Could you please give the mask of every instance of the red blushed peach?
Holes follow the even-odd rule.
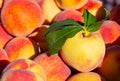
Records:
[[[44,52],[49,50],[48,45],[47,39],[44,37],[44,34],[47,29],[49,26],[50,25],[43,25],[37,29],[32,33],[28,36],[30,38],[37,42],[37,43],[41,50],[41,52]]]
[[[9,63],[9,60],[7,54],[4,49],[0,48],[0,75],[2,71]]]
[[[4,48],[4,47],[9,40],[13,38],[13,37],[8,34],[3,28],[0,24],[0,48]]]
[[[43,0],[35,0],[38,4]]]
[[[3,73],[3,74],[11,69],[22,69],[33,72],[39,74],[42,78],[42,79],[46,81],[46,75],[44,70],[40,65],[33,61],[28,59],[18,59],[14,61],[7,65],[4,69],[2,73]]]
[[[83,7],[78,9],[78,12],[79,10],[82,14],[84,12],[84,8],[86,8],[89,12],[95,16],[96,16],[96,19],[99,20],[100,20],[105,17],[105,12],[103,4],[100,0],[89,0],[87,4]]]
[[[84,72],[86,73],[82,72],[84,73],[79,73],[72,75],[74,76],[68,77],[70,78],[66,81],[103,81],[101,77],[98,73],[92,72]]]
[[[120,46],[116,45],[112,45],[114,46],[111,46],[106,49],[106,53],[103,61],[101,65],[101,67],[97,68],[97,72],[101,75],[105,77],[107,81],[120,81]]]
[[[111,11],[109,12],[111,13],[110,16],[110,20],[116,21],[119,25],[120,23],[120,17],[119,13],[120,9],[120,5],[116,5],[118,6],[113,7]]]
[[[59,8],[64,9],[77,9],[82,7],[90,0],[55,0],[55,1]]]
[[[72,20],[78,21],[83,23],[84,21],[84,17],[83,19],[82,13],[81,13],[78,11],[74,9],[66,9],[68,10],[64,10],[57,15],[56,16],[54,19],[54,22],[56,22],[64,20],[69,18],[70,19],[74,19]]]
[[[68,67],[61,59],[58,55],[58,54],[53,55],[49,56],[49,52],[45,52],[47,53],[43,53],[38,56],[35,58],[34,57],[34,61],[43,67],[47,75],[47,81],[64,81],[68,78],[71,73],[70,69]]]
[[[114,21],[108,20],[106,20],[102,25],[99,31],[100,31],[101,34],[105,42],[105,44],[111,44],[117,40],[119,38],[120,34],[120,25]]]
[[[40,76],[36,73],[22,69],[11,69],[9,70],[3,74],[2,73],[1,80],[2,81],[46,81],[44,80],[43,80],[41,76]]]
[[[32,59],[34,57],[40,52],[37,46],[36,42],[26,37],[16,37],[14,38],[7,43],[5,47],[5,51],[6,51],[10,61],[14,61],[15,59],[24,58],[28,58]]]
[[[0,48],[0,60],[5,60],[3,59],[8,60],[8,57],[6,51],[4,49]]]
[[[58,7],[54,1],[55,0],[42,0],[42,2],[41,0],[39,4],[42,9],[45,19],[44,25],[45,24],[50,24],[53,20],[56,15],[62,11],[58,8]]]
[[[42,25],[44,21],[44,17],[41,9],[39,5],[33,0],[10,0],[8,1],[4,4],[2,9],[1,12],[1,20],[3,25],[6,30],[6,31],[15,36],[26,36],[32,32],[37,28],[41,26],[41,23]]]

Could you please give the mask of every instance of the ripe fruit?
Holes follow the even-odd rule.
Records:
[[[38,48],[36,44],[37,43],[32,40],[26,37],[16,37],[14,38],[7,43],[4,49],[6,50],[4,51],[6,51],[10,61],[14,61],[14,60],[22,58],[26,58],[26,59],[35,57],[39,52]]]
[[[86,72],[84,73],[78,73],[70,77],[67,81],[104,81],[100,78],[102,77],[97,73],[93,72]]]
[[[83,72],[87,72],[92,70],[96,68],[102,61],[104,57],[105,51],[105,44],[103,39],[99,32],[96,30],[100,30],[99,29],[104,20],[98,21],[96,23],[96,17],[92,15],[89,11],[85,9],[83,14],[84,18],[84,24],[82,25],[79,23],[73,20],[69,19],[63,20],[65,21],[57,22],[55,23],[50,26],[46,32],[46,34],[45,35],[48,41],[51,52],[51,54],[55,54],[58,51],[65,63],[77,70]]]
[[[37,28],[41,26],[41,23],[42,25],[44,21],[44,17],[41,9],[39,5],[33,0],[10,0],[8,1],[4,4],[2,9],[1,12],[1,19],[3,26],[6,30],[6,31],[14,36],[26,36],[32,32]]]
[[[63,61],[59,56],[58,54],[57,54],[50,56],[49,57],[50,53],[49,52],[45,52],[41,54],[34,58],[33,60],[37,63],[42,66],[42,67],[45,71],[47,76],[47,81],[64,81],[69,77],[71,73],[70,69]]]
[[[83,19],[82,13],[74,9],[66,9],[68,10],[64,10],[55,16],[57,17],[54,18],[54,22],[57,22],[62,21],[69,18],[70,19],[74,19],[72,20],[78,21],[83,23],[84,21],[84,17]]]
[[[55,1],[59,8],[60,7],[62,9],[77,9],[82,7],[89,1],[87,0],[55,0]]]
[[[23,69],[11,69],[9,70],[2,75],[1,80],[2,81],[46,81],[44,80],[43,80],[41,76],[39,76],[39,74],[33,72]]]
[[[32,72],[40,76],[43,80],[46,81],[46,74],[43,68],[39,64],[35,63],[33,60],[30,60],[30,59],[17,59],[16,60],[10,63],[4,69],[2,73],[3,75],[2,76],[4,76],[4,74],[6,74],[6,72],[9,72],[10,70],[17,70],[19,73],[21,70],[25,70],[29,72]],[[15,77],[15,76],[9,76],[9,75],[7,77]],[[22,76],[24,73],[21,75],[21,73],[18,76]],[[29,77],[29,75],[26,75],[26,78]],[[12,74],[14,74],[13,72]],[[6,77],[5,79],[7,79]],[[26,74],[26,72],[25,73]],[[14,81],[14,79],[13,80]],[[3,78],[4,79],[4,78]],[[16,79],[16,78],[15,78]],[[16,81],[16,80],[15,80]],[[34,81],[34,80],[33,81]],[[35,81],[36,81],[36,80]]]
[[[62,47],[60,51],[60,54],[65,62],[72,67],[78,70],[79,71],[83,72],[87,72],[92,70],[96,68],[102,61],[105,53],[105,46],[104,42],[102,38],[98,32],[92,33],[88,36],[83,36],[81,32],[77,33],[74,37],[67,39],[63,46]]]
[[[106,20],[102,25],[99,31],[100,31],[101,34],[105,42],[105,44],[112,44],[119,38],[120,34],[120,26],[117,22],[110,20]]]

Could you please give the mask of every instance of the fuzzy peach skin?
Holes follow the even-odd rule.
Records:
[[[120,25],[116,22],[111,20],[108,20],[104,21],[104,22],[99,30],[105,42],[105,44],[111,44],[117,40],[119,38],[120,34]]]
[[[38,4],[43,0],[35,0]]]
[[[87,36],[82,36],[84,35],[80,32],[79,31],[76,35],[71,38],[68,38],[62,47],[60,51],[60,54],[65,63],[77,70],[81,72],[88,72],[94,70],[102,61],[104,57],[105,53],[105,44],[103,39],[100,33],[99,32],[95,32],[91,33]]]
[[[32,59],[34,57],[38,54],[39,54],[39,50],[36,43],[35,44],[35,40],[34,42],[33,40],[26,37],[16,37],[14,38],[6,44],[5,48],[4,48],[7,53],[8,56],[10,61],[12,62],[13,61],[20,58],[28,58]]]
[[[0,48],[0,75],[1,73],[5,67],[9,64],[9,60],[6,52],[3,48]]]
[[[0,25],[0,48],[4,48],[4,47],[8,41],[12,39],[13,37],[12,36],[7,33],[9,32],[6,32],[4,28]]]
[[[44,52],[46,53],[43,53],[39,55],[33,59],[34,61],[43,67],[47,75],[47,81],[64,81],[70,76],[71,72],[71,70],[69,68],[62,60],[58,55],[58,54],[53,55],[49,56],[50,53],[48,52]]]
[[[105,12],[103,3],[99,0],[89,0],[87,4],[85,5],[84,6],[84,7],[78,9],[78,12],[79,10],[82,14],[84,10],[85,7],[91,14],[92,14],[97,17],[95,18],[98,20],[100,20],[104,18],[106,13]]]
[[[18,59],[14,61],[7,65],[4,69],[2,73],[3,73],[3,74],[11,69],[22,69],[36,73],[40,75],[44,81],[46,81],[46,74],[43,68],[38,64],[32,60],[28,59]]]
[[[40,76],[36,73],[23,69],[11,69],[2,74],[0,81],[46,81],[44,80],[43,80],[41,76]]]
[[[55,0],[41,0],[39,3],[40,6],[43,12],[45,19],[44,25],[45,24],[50,24],[53,20],[56,15],[62,11],[58,8],[58,7],[54,1]]]
[[[84,73],[79,73],[75,74],[70,77],[69,77],[67,81],[103,81],[101,77],[98,73],[92,72],[84,72],[86,73],[82,72]]]
[[[119,24],[120,24],[120,17],[119,13],[120,9],[120,5],[117,5],[111,9],[110,14],[111,12],[110,16],[110,20],[115,21]]]
[[[118,45],[114,45],[109,47],[106,49],[106,54],[103,61],[101,65],[101,67],[97,68],[97,72],[106,78],[107,81],[115,81],[113,80],[117,81],[120,81],[120,76],[119,78],[120,74],[120,69],[119,71],[120,67],[120,46]]]
[[[2,9],[1,12],[1,20],[3,25],[7,32],[8,32],[14,36],[26,36],[32,32],[37,28],[41,26],[42,23],[43,25],[44,19],[43,13],[40,7],[37,3],[36,1],[32,0],[10,0],[8,1],[4,4]]]
[[[1,10],[4,0],[0,0],[0,10]]]
[[[48,27],[49,29],[49,25],[43,25],[37,29],[32,33],[28,36],[30,38],[37,42],[38,46],[41,50],[41,52],[45,52],[49,50],[47,39],[45,38],[44,34],[47,29]]]
[[[77,9],[82,7],[90,0],[55,0],[55,1],[59,8],[64,9]]]
[[[5,60],[3,59],[8,60],[8,57],[6,51],[2,48],[0,48],[0,60]]]
[[[58,14],[56,16],[53,21],[55,22],[62,21],[66,19],[72,19],[76,21],[82,22],[83,24],[84,20],[84,17],[83,19],[82,13],[74,9],[66,9],[68,10],[64,10]]]

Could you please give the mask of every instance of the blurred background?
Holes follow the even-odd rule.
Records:
[[[119,4],[120,4],[120,0],[99,0],[102,1],[105,6],[108,10],[110,10],[115,6]]]

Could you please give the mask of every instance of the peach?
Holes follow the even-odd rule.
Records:
[[[77,9],[82,7],[90,0],[55,0],[55,1],[59,8],[64,9]]]
[[[30,71],[35,73],[41,76],[44,81],[46,81],[46,75],[44,69],[38,64],[32,60],[28,59],[16,59],[16,60],[8,64],[4,69],[2,73],[4,74],[6,72],[12,69],[19,69],[17,70],[23,69],[27,71]]]
[[[84,17],[83,19],[82,13],[81,13],[78,11],[74,9],[66,9],[68,10],[64,10],[55,16],[57,17],[54,18],[54,22],[62,21],[69,18],[70,19],[74,19],[72,20],[78,21],[83,23],[84,21]]]
[[[54,1],[55,0],[42,0],[42,2],[41,0],[39,4],[42,9],[45,19],[44,25],[45,24],[50,24],[53,20],[56,15],[62,11],[58,8],[58,7]]]
[[[13,37],[6,32],[4,28],[0,25],[0,48],[4,48],[4,47],[8,41],[12,39]]]
[[[8,57],[6,51],[2,48],[0,48],[0,60],[5,60],[3,59],[8,60]]]
[[[105,42],[105,44],[111,44],[117,40],[119,38],[120,34],[120,25],[114,21],[110,20],[105,20],[107,21],[104,21],[100,29],[99,30]]]
[[[1,80],[2,81],[46,81],[44,80],[43,80],[41,76],[40,76],[36,73],[22,69],[11,69],[8,71],[3,74],[2,73]]]
[[[86,8],[89,12],[95,16],[96,16],[97,21],[103,19],[104,18],[106,13],[105,12],[103,4],[100,0],[89,0],[87,4],[83,7],[78,9],[78,12],[79,10],[82,14],[84,12],[84,8]]]
[[[38,4],[43,0],[35,0]]]
[[[10,0],[8,1],[4,4],[2,9],[1,12],[1,20],[3,25],[7,32],[9,32],[11,35],[16,36],[26,36],[32,32],[37,28],[41,26],[42,23],[43,25],[44,19],[43,13],[39,5],[33,0]]]
[[[0,0],[0,11],[2,7],[4,1],[2,0]]]
[[[111,13],[110,16],[110,20],[116,21],[119,25],[120,23],[120,17],[119,13],[120,9],[120,5],[116,5],[115,8],[114,6],[110,12]]]
[[[6,51],[4,49],[0,48],[0,75],[2,71],[9,63],[9,61]]]
[[[60,53],[61,56],[65,63],[77,70],[81,72],[88,72],[94,70],[102,61],[104,57],[105,53],[105,44],[103,39],[100,33],[99,32],[95,32],[91,33],[87,36],[84,36],[82,32],[81,31],[79,32],[74,36],[72,38],[68,38],[65,42],[61,49],[59,53]]]
[[[111,46],[106,49],[106,53],[103,61],[101,65],[101,67],[97,68],[97,72],[101,75],[105,77],[107,81],[114,81],[114,80],[116,81],[120,81],[120,76],[119,78],[120,74],[120,69],[119,71],[120,67],[120,46],[116,45],[112,45],[114,46]]]
[[[37,42],[37,43],[41,50],[41,52],[44,52],[49,50],[48,45],[47,39],[44,37],[44,34],[47,29],[49,26],[50,25],[43,25],[37,29],[32,33],[28,36],[30,38]]]
[[[15,59],[24,58],[31,58],[31,59],[36,56],[39,52],[39,50],[36,43],[32,40],[26,37],[16,37],[14,38],[7,43],[5,47],[5,51],[6,51],[10,61],[14,61]]]
[[[58,55],[58,54],[53,55],[49,56],[50,53],[48,52],[44,52],[46,53],[43,53],[39,55],[33,59],[36,63],[40,64],[44,69],[46,73],[47,77],[47,81],[64,81],[68,78],[71,73],[70,69],[69,68],[62,60]]]
[[[84,73],[78,73],[73,75],[69,78],[68,79],[67,81],[103,81],[101,77],[98,73],[92,72],[84,72],[86,73],[82,72]]]

